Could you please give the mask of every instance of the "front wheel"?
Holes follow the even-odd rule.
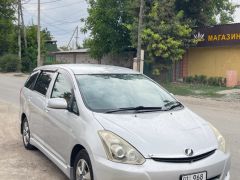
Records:
[[[30,130],[28,122],[26,118],[25,118],[22,123],[22,136],[24,147],[28,150],[34,150],[35,148],[34,146],[30,144]]]
[[[74,167],[74,180],[94,180],[93,175],[92,167],[90,159],[88,154],[86,150],[81,150],[78,154],[75,160]]]

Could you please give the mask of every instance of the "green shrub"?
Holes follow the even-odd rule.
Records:
[[[226,86],[227,82],[227,79],[225,77],[223,80],[223,86]]]
[[[207,76],[203,75],[200,75],[199,78],[200,83],[203,84],[207,84],[207,78],[208,80]]]
[[[189,76],[184,78],[184,82],[191,84],[199,84],[213,86],[226,86],[226,78],[220,77],[210,77],[208,78],[207,76],[203,75],[197,75],[193,76]]]
[[[219,77],[218,78],[218,85],[221,86],[226,86],[225,82],[225,78]]]
[[[209,79],[208,77],[208,81],[207,84],[210,85],[214,85],[215,83],[214,77],[210,77]]]
[[[22,67],[21,71],[24,72],[30,72],[37,66],[36,61],[34,62],[31,61],[31,58],[27,57],[24,57],[22,60]]]
[[[19,71],[20,63],[17,55],[9,54],[7,54],[1,57],[0,58],[0,67],[1,71],[6,72],[16,72],[18,69]]]
[[[194,79],[192,76],[189,76],[184,78],[184,82],[189,83],[193,83]]]

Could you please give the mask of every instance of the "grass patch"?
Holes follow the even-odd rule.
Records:
[[[176,83],[165,83],[161,85],[168,90],[170,92],[176,95],[189,96],[201,96],[219,98],[225,96],[217,93],[217,92],[225,90],[233,89],[232,88],[213,86],[209,86],[197,84]]]

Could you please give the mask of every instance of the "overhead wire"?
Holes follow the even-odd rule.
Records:
[[[60,6],[53,7],[47,8],[41,8],[41,11],[46,11],[50,10],[59,9],[72,6],[78,4],[80,4],[79,0],[78,2],[75,2],[73,3]],[[26,5],[28,5],[27,3]],[[32,11],[32,10],[31,9],[31,11]]]
[[[52,10],[56,9],[63,8],[71,6],[78,4],[80,4],[80,2],[75,2],[77,3],[66,4],[68,5],[61,6],[50,8],[43,9],[44,11],[47,10]]]
[[[49,4],[59,2],[64,0],[52,0],[54,1],[41,2],[39,3],[42,4]],[[30,0],[26,2],[23,2],[23,4],[39,4],[37,3],[33,3],[29,2],[32,0]]]
[[[49,19],[51,22],[52,23],[56,25],[70,24],[79,22],[79,23],[81,22],[81,18],[78,18],[83,15],[81,14],[79,14],[76,18],[68,19],[70,18],[65,19],[61,19],[61,20],[53,18],[52,17],[47,15],[46,13],[42,13],[42,15],[45,15],[42,17]]]
[[[81,21],[81,19],[79,18],[81,15],[78,16],[78,19],[74,20],[76,19],[69,20],[69,18],[59,20],[55,20],[57,19],[51,17],[44,12],[46,9],[46,11],[51,10],[63,8],[75,5],[81,3],[79,2],[74,2],[74,3],[63,5],[65,6],[60,6],[47,8],[43,8],[41,14],[43,14],[44,20],[42,20],[41,20],[43,24],[44,24],[48,27],[52,27],[51,30],[52,33],[59,37],[59,36],[63,36],[70,33],[72,31],[72,27],[70,32],[69,27],[68,30],[58,26],[68,24],[74,24],[78,22],[80,23]],[[51,1],[41,2],[41,4],[47,4],[54,3],[62,1],[63,0],[53,0]],[[28,11],[32,11],[33,10],[28,10],[24,9],[28,14],[34,16],[32,17],[36,17],[37,16],[32,13]],[[30,3],[31,0],[30,0],[26,2],[22,5],[36,4],[38,3]],[[45,20],[46,19],[47,19],[51,21],[51,22]],[[76,11],[76,13],[78,12],[80,11]],[[35,9],[34,11],[36,11]]]
[[[58,28],[59,31],[68,32],[68,33],[70,32],[65,29],[60,28],[52,23],[50,22],[45,21],[47,20],[40,20],[44,23],[43,24],[49,25],[47,26]],[[32,15],[32,16],[36,18],[36,15],[33,14],[28,12],[26,9],[25,12],[27,12],[27,13]]]
[[[44,15],[49,19],[53,20],[54,22],[69,21],[69,17],[67,18],[58,19],[54,18],[51,16],[50,16],[44,12],[41,13]],[[80,15],[75,16],[71,16],[72,19],[75,19],[80,17],[81,16],[85,16],[85,14],[83,13],[78,14]],[[78,11],[71,12],[71,14],[75,14],[79,13],[79,9]]]

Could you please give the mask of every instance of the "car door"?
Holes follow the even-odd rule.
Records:
[[[60,159],[63,163],[67,164],[67,160],[69,159],[69,151],[72,147],[73,137],[71,123],[77,120],[78,116],[78,110],[73,89],[73,84],[71,79],[67,72],[63,70],[59,70],[59,71],[54,84],[51,92],[49,98],[63,98],[67,101],[68,107],[66,110],[62,109],[48,109],[46,126],[45,129],[47,133],[47,137],[45,141],[51,149],[52,153],[54,153],[57,158]]]
[[[47,101],[46,96],[48,89],[53,77],[54,73],[55,72],[49,71],[41,71],[34,86],[29,98],[31,113],[29,124],[30,124],[31,134],[33,138],[43,145],[45,145],[44,143],[44,139],[46,139],[45,126],[46,112],[46,105]]]
[[[23,89],[21,91],[20,102],[22,110],[26,112],[27,118],[31,119],[31,110],[32,106],[31,102],[32,96],[32,90],[38,77],[40,73],[40,71],[36,71],[32,73],[29,77],[24,85]]]

